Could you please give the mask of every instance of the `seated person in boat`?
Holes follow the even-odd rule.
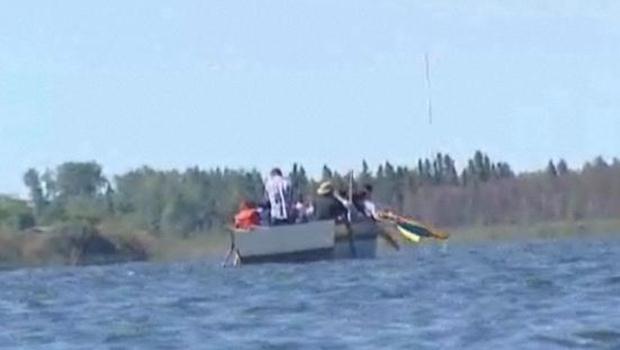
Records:
[[[321,184],[318,189],[314,205],[314,211],[316,219],[321,220],[340,220],[346,218],[348,211],[347,207],[348,205],[348,201],[335,191],[331,182],[327,181]]]
[[[289,224],[292,220],[291,209],[292,209],[291,190],[290,182],[283,176],[282,171],[278,168],[274,168],[270,173],[270,175],[265,185],[266,198],[269,204],[271,225]]]
[[[234,228],[242,230],[251,230],[260,225],[261,221],[260,214],[256,204],[252,202],[248,201],[242,201],[240,205],[239,212],[235,215],[234,220]]]
[[[378,215],[375,203],[371,199],[373,188],[371,184],[365,184],[363,190],[354,194],[353,197],[353,203],[357,210],[365,216],[369,218],[375,220],[379,220]]]
[[[304,196],[300,194],[298,198],[293,207],[294,211],[294,223],[304,223],[308,222],[313,213],[312,205],[308,203],[304,200]]]

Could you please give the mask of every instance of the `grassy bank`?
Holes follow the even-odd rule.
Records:
[[[448,230],[451,234],[451,240],[461,242],[465,241],[488,240],[513,239],[532,238],[555,238],[582,235],[582,236],[616,233],[620,233],[620,219],[597,219],[595,220],[569,221],[543,222],[531,224],[498,225],[463,227],[452,228]]]
[[[155,235],[145,231],[119,232],[102,231],[97,229],[71,228],[64,227],[50,229],[43,232],[12,232],[5,230],[0,231],[0,267],[38,266],[51,265],[85,265],[115,263],[133,261],[166,261],[196,259],[221,256],[226,250],[229,243],[228,236],[223,233],[215,232],[194,235],[186,238],[180,238],[164,235]]]

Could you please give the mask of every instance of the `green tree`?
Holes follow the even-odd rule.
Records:
[[[556,177],[558,176],[558,172],[552,160],[549,160],[546,170],[546,173],[551,177]]]
[[[25,186],[29,189],[30,197],[33,203],[35,211],[35,215],[39,215],[42,211],[45,205],[45,200],[41,183],[38,171],[32,168],[30,168],[24,175],[23,179]]]
[[[305,169],[301,166],[294,162],[291,173],[290,171],[289,176],[293,192],[293,197],[295,201],[301,196],[306,195],[309,191],[309,181]]]
[[[55,176],[51,170],[47,169],[41,176],[41,181],[43,184],[45,195],[45,200],[50,201],[54,200],[57,196],[58,192]]]
[[[0,196],[0,228],[5,228],[11,230],[23,230],[35,226],[35,219],[31,209],[25,201],[20,200],[4,196]]]
[[[363,160],[362,163],[362,169],[360,173],[358,174],[357,179],[358,182],[363,185],[366,184],[372,184],[373,180],[372,175],[370,172],[369,166],[365,160]]]
[[[128,172],[115,178],[116,187],[115,204],[116,210],[121,214],[127,217],[133,217],[136,223],[138,228],[159,232],[161,225],[161,218],[165,202],[164,188],[166,187],[166,177],[162,172],[158,172],[148,167],[144,167],[139,169]]]
[[[70,221],[83,223],[91,227],[101,222],[108,214],[107,205],[103,198],[95,198],[83,195],[82,195],[68,197],[65,201],[65,206],[64,204],[66,218]]]
[[[458,183],[458,176],[454,160],[447,154],[445,154],[443,159],[444,179],[444,183],[452,185],[457,185]]]
[[[557,166],[557,172],[559,176],[566,175],[569,171],[568,166],[565,160],[564,159],[560,159]]]
[[[60,197],[83,196],[93,197],[101,192],[106,183],[106,179],[102,176],[102,169],[100,165],[94,162],[68,162],[60,165],[57,169],[56,184]]]

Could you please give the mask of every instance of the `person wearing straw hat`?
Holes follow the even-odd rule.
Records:
[[[315,200],[314,209],[317,220],[325,220],[336,219],[346,217],[348,211],[347,207],[348,205],[348,201],[340,196],[334,189],[333,185],[330,181],[326,181],[321,183],[317,190],[317,196]]]

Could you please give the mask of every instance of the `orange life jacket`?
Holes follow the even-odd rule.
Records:
[[[260,225],[260,216],[256,208],[247,208],[241,210],[236,214],[234,219],[235,221],[235,228],[244,229],[251,229],[256,226]]]

